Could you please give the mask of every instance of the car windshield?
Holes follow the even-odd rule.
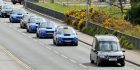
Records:
[[[28,22],[33,23],[39,23],[45,21],[41,18],[30,18],[30,21]]]
[[[99,50],[102,51],[119,51],[120,49],[120,44],[118,42],[108,41],[102,41],[100,42],[99,43]]]
[[[16,14],[24,14],[27,13],[23,10],[15,10],[11,13]]]
[[[55,27],[55,24],[52,22],[45,22],[41,24],[40,27],[43,28],[51,28]]]
[[[5,5],[1,8],[6,9],[12,9],[14,7],[11,5]]]
[[[71,28],[62,28],[61,30],[60,28],[60,33],[63,34],[75,34],[75,31]]]

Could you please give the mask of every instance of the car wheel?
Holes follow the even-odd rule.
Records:
[[[75,44],[74,45],[74,46],[78,46],[78,43],[77,43]]]
[[[53,38],[53,42],[54,46],[56,43]]]
[[[125,66],[125,61],[124,61],[120,63],[122,67]]]
[[[13,23],[12,19],[10,19],[10,23]]]
[[[101,63],[99,62],[99,58],[97,57],[96,65],[99,66],[100,66]]]
[[[11,3],[16,4],[15,0],[14,2]]]
[[[38,33],[37,32],[36,35],[38,39],[39,37]]]
[[[24,28],[23,27],[20,23],[20,28]]]
[[[27,27],[27,32],[29,32],[29,31]]]
[[[3,12],[1,15],[2,19],[3,18],[5,17]]]
[[[94,63],[94,60],[92,60],[91,55],[90,53],[90,59],[91,63]]]
[[[60,45],[57,40],[57,38],[55,44],[56,42],[56,46],[60,46]]]

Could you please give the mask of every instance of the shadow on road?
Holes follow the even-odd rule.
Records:
[[[110,63],[105,63],[103,64],[102,64],[98,67],[122,67],[118,64]],[[90,63],[83,63],[84,66],[91,67],[97,67],[97,65],[95,64],[93,64],[89,62]]]

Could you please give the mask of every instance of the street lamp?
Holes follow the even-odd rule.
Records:
[[[89,25],[88,24],[88,3],[89,5],[88,0],[86,0],[86,22],[85,26]]]

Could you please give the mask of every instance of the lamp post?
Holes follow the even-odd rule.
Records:
[[[86,0],[86,22],[85,26],[89,25],[88,24],[88,0]]]

